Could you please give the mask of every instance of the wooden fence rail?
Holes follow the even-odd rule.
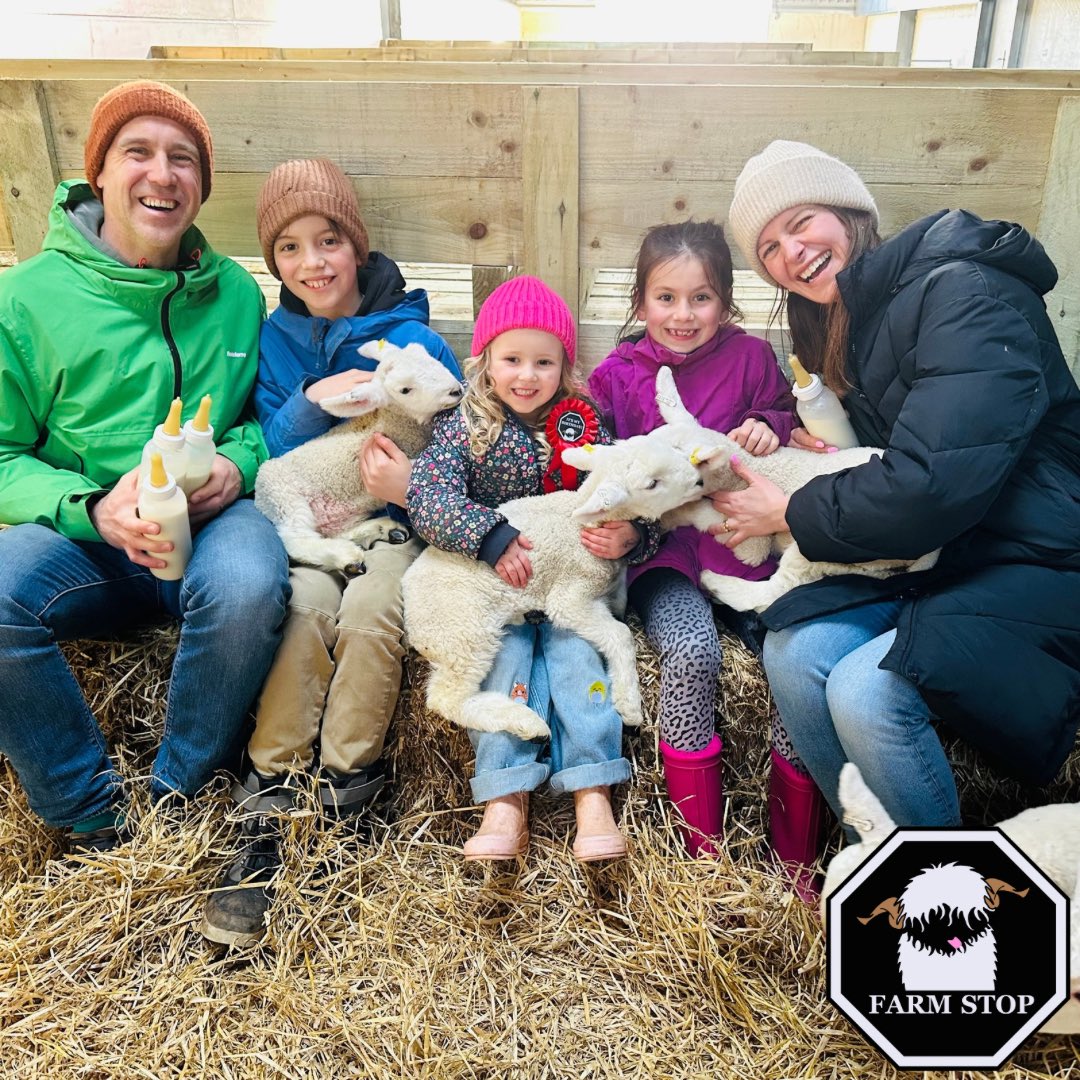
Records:
[[[300,82],[289,78],[168,78],[168,60],[152,73],[186,91],[205,114],[214,134],[217,169],[213,194],[199,222],[217,249],[238,257],[258,256],[253,208],[258,188],[273,165],[290,157],[325,154],[341,164],[357,188],[374,245],[407,262],[466,264],[482,279],[491,267],[515,266],[542,275],[576,308],[590,295],[597,271],[629,266],[643,230],[655,222],[693,217],[724,217],[742,163],[770,138],[801,139],[836,154],[856,168],[876,195],[886,233],[933,209],[950,206],[1020,222],[1041,237],[1062,273],[1049,307],[1075,371],[1080,353],[1080,170],[1080,90],[1065,86],[839,85],[539,83],[523,71],[519,82],[404,82],[365,77]],[[6,78],[13,64],[0,67],[0,221],[0,236],[24,259],[39,247],[54,184],[60,178],[80,175],[88,119],[95,100],[118,78],[107,62],[78,62],[78,76],[33,78]],[[611,327],[595,333],[586,327],[581,338],[587,363],[610,347]],[[455,327],[459,346],[469,328]]]

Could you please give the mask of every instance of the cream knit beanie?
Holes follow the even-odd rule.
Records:
[[[750,267],[771,284],[777,284],[757,256],[758,240],[763,229],[776,215],[789,208],[804,203],[868,211],[878,226],[879,215],[873,198],[858,174],[842,161],[808,144],[792,141],[776,140],[746,162],[737,180],[728,218],[736,242]]]

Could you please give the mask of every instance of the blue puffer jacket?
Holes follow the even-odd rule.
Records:
[[[363,299],[358,315],[331,320],[309,315],[306,306],[281,285],[281,304],[262,326],[255,404],[271,457],[279,456],[330,429],[338,420],[307,399],[304,390],[320,379],[352,369],[375,370],[375,361],[359,356],[357,348],[368,341],[384,339],[400,347],[413,342],[420,343],[460,379],[461,370],[448,344],[428,326],[429,308],[426,292],[420,288],[405,293],[405,282],[395,262],[379,252],[373,252],[359,275]]]
[[[1037,240],[1019,226],[955,211],[923,218],[841,272],[837,280],[852,321],[846,406],[862,444],[886,447],[884,456],[857,468],[816,478],[791,497],[786,520],[803,553],[813,560],[851,562],[886,557],[914,557],[941,546],[940,564],[926,574],[906,574],[883,581],[851,576],[829,578],[790,592],[764,613],[773,630],[889,595],[903,598],[894,646],[880,664],[915,683],[935,714],[1004,769],[1028,782],[1049,782],[1073,747],[1080,718],[1080,392],[1066,364],[1041,297],[1056,284],[1057,271]]]

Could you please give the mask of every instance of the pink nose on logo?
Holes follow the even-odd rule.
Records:
[[[948,940],[946,943],[953,947],[954,950],[960,950],[962,947],[962,941],[957,937]]]

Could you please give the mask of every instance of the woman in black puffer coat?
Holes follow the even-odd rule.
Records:
[[[840,394],[861,443],[886,448],[880,460],[814,480],[789,498],[740,464],[748,489],[714,497],[731,530],[720,538],[731,547],[749,537],[788,528],[809,559],[837,562],[916,557],[940,546],[943,554],[934,570],[880,581],[856,576],[826,579],[789,592],[766,612],[765,666],[791,741],[836,811],[840,766],[853,760],[896,823],[903,825],[958,825],[956,785],[932,722],[936,717],[1011,774],[1029,783],[1049,783],[1073,747],[1080,718],[1080,390],[1066,364],[1042,298],[1056,284],[1057,271],[1040,244],[1021,227],[960,211],[936,212],[882,243],[874,201],[855,171],[805,143],[777,142],[747,162],[737,182],[729,220],[745,256],[762,277],[785,290],[793,344],[804,365]],[[807,449],[827,450],[800,432],[793,438]]]

